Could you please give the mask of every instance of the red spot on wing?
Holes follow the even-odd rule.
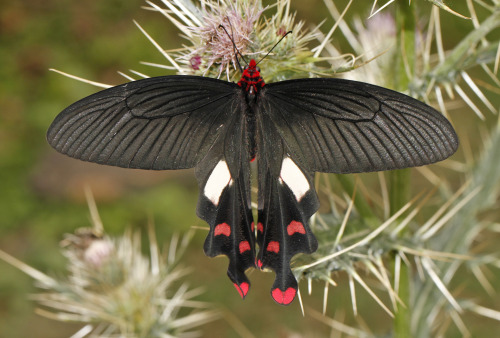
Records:
[[[270,241],[267,247],[267,251],[278,253],[280,249],[279,242],[275,241]]]
[[[234,284],[235,287],[239,294],[240,294],[241,298],[245,298],[249,290],[249,284],[246,282],[244,282],[239,285],[235,283]]]
[[[272,290],[272,296],[274,300],[278,303],[283,305],[287,305],[289,304],[294,300],[297,290],[291,287],[290,287],[285,291],[283,291],[278,288]]]
[[[246,251],[251,250],[251,249],[250,245],[248,241],[243,241],[239,243],[239,248],[240,254],[244,253]]]
[[[255,225],[253,221],[251,224],[251,231],[254,232]]]
[[[214,236],[223,235],[229,237],[231,233],[231,229],[229,225],[226,223],[221,223],[216,226],[214,230]]]
[[[292,221],[287,227],[287,232],[290,236],[296,233],[305,234],[306,234],[305,228],[304,227],[302,223],[297,221]]]

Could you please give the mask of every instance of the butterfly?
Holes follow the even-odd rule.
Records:
[[[162,76],[133,81],[98,92],[67,107],[54,120],[47,132],[48,143],[58,151],[71,157],[90,162],[121,167],[154,170],[194,168],[200,191],[196,214],[211,226],[204,244],[206,256],[226,255],[229,259],[227,274],[242,298],[248,294],[250,282],[244,272],[249,268],[272,269],[276,275],[270,294],[278,304],[289,305],[296,296],[298,284],[290,268],[291,258],[299,253],[313,253],[318,245],[308,223],[311,216],[318,210],[319,202],[313,184],[314,172],[339,173],[359,173],[419,166],[444,160],[455,152],[458,146],[458,138],[449,121],[433,108],[404,94],[366,83],[330,78],[311,78],[290,80],[266,84],[262,78],[256,60],[251,60],[244,70],[238,83],[197,76]],[[250,185],[250,163],[253,159],[257,162],[258,184],[258,206],[256,223],[252,215]]]

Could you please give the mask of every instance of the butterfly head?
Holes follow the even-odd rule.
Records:
[[[253,59],[251,59],[249,64],[244,68],[242,76],[238,84],[240,87],[244,88],[247,93],[251,95],[255,95],[259,90],[261,88],[265,85],[265,83],[260,75],[260,69],[257,65],[256,61]]]
[[[251,59],[249,63],[245,68],[245,71],[251,72],[255,72],[260,73],[260,68],[258,67],[256,62],[255,59]]]

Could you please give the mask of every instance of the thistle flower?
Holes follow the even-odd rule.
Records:
[[[192,299],[201,294],[201,289],[189,289],[188,285],[181,282],[188,271],[178,266],[178,260],[188,244],[191,235],[171,239],[169,251],[164,254],[160,253],[152,227],[149,232],[150,257],[146,257],[142,254],[140,233],[128,231],[121,237],[111,238],[103,234],[94,204],[90,200],[90,206],[95,222],[93,228],[80,229],[69,235],[62,241],[63,253],[67,259],[68,279],[51,277],[30,267],[4,252],[0,250],[0,257],[34,278],[43,292],[31,297],[42,307],[36,311],[46,317],[61,321],[70,321],[85,324],[73,337],[81,337],[89,335],[103,337],[119,336],[128,337],[191,337],[199,335],[192,329],[217,318],[219,314],[210,308],[209,304]]]
[[[301,76],[305,73],[320,75],[331,74],[337,71],[320,64],[328,60],[337,62],[350,59],[350,55],[336,55],[329,57],[320,57],[307,48],[308,43],[320,37],[319,28],[315,27],[311,33],[304,30],[304,22],[296,22],[295,14],[290,13],[290,0],[279,0],[272,6],[275,12],[270,18],[262,15],[271,8],[263,8],[260,0],[202,2],[198,8],[191,0],[163,1],[165,9],[147,0],[148,9],[160,12],[173,22],[188,41],[188,45],[179,51],[163,52],[171,66],[147,64],[164,68],[169,67],[176,70],[181,74],[195,74],[220,78],[224,72],[226,78],[231,81],[238,80],[240,75],[236,58],[242,56],[258,59],[266,55],[287,31],[293,31],[289,36],[273,49],[272,57],[266,59],[266,71],[263,75],[266,81],[276,81]],[[196,62],[196,67],[193,67],[193,60],[201,60]],[[227,31],[220,29],[221,24]],[[238,51],[235,55],[234,44]],[[343,68],[349,67],[342,63]]]

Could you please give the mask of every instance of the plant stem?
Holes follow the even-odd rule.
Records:
[[[394,323],[393,336],[398,338],[411,337],[410,326],[411,328],[410,306],[409,302],[410,298],[410,272],[407,265],[403,263],[400,267],[399,277],[398,294],[402,301],[404,305],[399,305],[395,313]],[[391,271],[395,271],[396,266],[395,261],[396,252],[391,258],[390,267]]]
[[[399,1],[396,5],[396,32],[398,32],[396,45],[399,50],[395,54],[395,67],[396,71],[394,78],[393,88],[399,91],[406,91],[414,73],[415,59],[415,42],[416,34],[415,30],[416,4],[415,2],[410,5],[403,1]],[[394,337],[410,337],[410,314],[409,310],[410,304],[410,282],[408,266],[402,263],[400,271],[399,296],[405,306],[399,306],[395,312],[394,327]],[[394,213],[406,204],[410,197],[410,173],[409,169],[391,171],[389,175],[390,191],[390,209],[392,215]],[[395,257],[393,256],[391,261],[392,271],[395,271]]]
[[[389,201],[390,203],[390,213],[393,214],[403,207],[406,204],[410,197],[410,169],[403,169],[399,170],[395,170],[389,173],[390,195]]]

